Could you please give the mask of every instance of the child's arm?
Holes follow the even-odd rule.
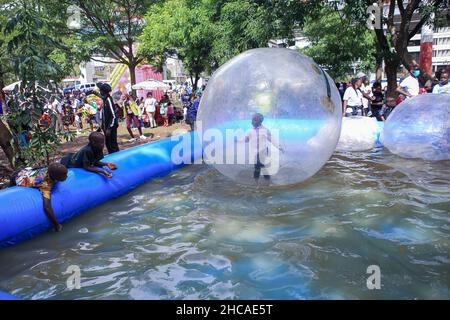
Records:
[[[85,167],[84,168],[84,169],[90,172],[102,174],[106,177],[108,178],[112,178],[112,174],[106,171],[95,167],[89,166]]]
[[[50,199],[48,199],[44,197],[43,199],[44,203],[44,210],[48,218],[49,218],[53,225],[56,232],[57,231],[58,232],[62,230],[62,227],[57,220],[55,216],[54,212],[52,208]]]
[[[40,192],[42,193],[45,213],[54,226],[54,230],[58,232],[62,230],[62,227],[57,220],[54,213],[51,203],[51,189],[52,188],[47,185],[39,188]]]
[[[282,152],[284,152],[284,149],[279,145],[278,141],[277,141],[273,139],[272,140],[272,136],[270,130],[267,130],[267,137],[268,141],[274,145],[274,146]]]
[[[117,169],[117,165],[113,163],[109,163],[103,162],[98,161],[95,165],[97,166],[101,166],[102,167],[106,166],[111,170],[115,170]]]

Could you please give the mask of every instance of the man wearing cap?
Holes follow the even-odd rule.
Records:
[[[100,91],[100,96],[94,91],[89,91],[86,95],[94,94],[102,98],[103,104],[101,116],[102,120],[101,127],[105,135],[105,144],[109,154],[119,151],[119,147],[117,141],[117,135],[118,121],[115,110],[113,98],[111,97],[110,93],[112,90],[110,85],[105,83],[97,83],[97,87],[98,87]]]
[[[363,95],[360,89],[361,83],[361,79],[356,77],[351,80],[351,86],[347,88],[344,94],[343,99],[343,113],[347,116],[353,116],[362,115],[362,107],[363,109],[362,101]]]

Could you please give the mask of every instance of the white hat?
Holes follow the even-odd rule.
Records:
[[[367,76],[365,75],[367,74],[360,72],[362,73],[358,73],[356,76],[357,79],[359,79]]]

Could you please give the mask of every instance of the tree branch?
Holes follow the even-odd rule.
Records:
[[[405,14],[405,9],[403,4],[403,0],[398,0],[398,6],[402,19],[404,18]]]
[[[417,34],[422,27],[428,20],[430,18],[430,14],[426,14],[428,15],[424,15],[416,26],[410,32],[408,36],[408,41]],[[435,11],[443,1],[444,0],[436,0],[432,5],[434,7]]]
[[[91,57],[90,59],[93,61],[99,62],[107,64],[117,64],[118,62],[122,63],[125,61],[117,61],[119,59],[116,59],[116,61],[110,61],[106,61]],[[114,57],[113,59],[115,59]]]
[[[391,0],[390,3],[388,16],[387,23],[388,29],[395,43],[395,39],[397,38],[395,25],[394,24],[394,17],[396,2],[396,0]],[[400,1],[402,0],[398,0]]]

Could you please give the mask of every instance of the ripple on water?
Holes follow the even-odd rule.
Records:
[[[295,186],[271,188],[242,187],[207,166],[191,166],[162,179],[155,180],[139,188],[128,195],[111,201],[69,222],[55,242],[55,234],[47,234],[20,245],[0,251],[0,287],[24,298],[33,299],[304,299],[449,298],[450,162],[433,162],[399,158],[378,147],[372,152],[336,153],[316,176]],[[367,267],[372,264],[380,265],[383,290],[375,292],[366,289]],[[70,291],[66,288],[67,268],[71,265],[78,265],[82,273],[82,289]]]

